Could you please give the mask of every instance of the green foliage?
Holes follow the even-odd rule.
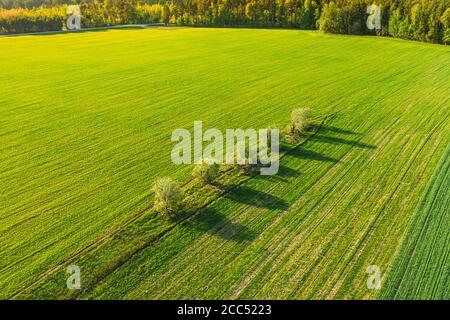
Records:
[[[446,10],[441,17],[440,20],[443,26],[442,35],[442,39],[443,43],[448,44],[450,44],[450,8],[447,8]]]
[[[182,25],[213,26],[237,26],[276,27],[308,29],[320,28],[323,32],[349,34],[376,34],[366,27],[368,5],[374,2],[370,0],[337,0],[331,1],[297,0],[283,1],[249,0],[234,1],[226,0],[195,0],[161,1],[115,0],[92,1],[84,0],[80,2],[82,14],[82,24],[85,28],[138,23],[160,23]],[[382,27],[377,34],[415,40],[440,43],[449,43],[448,11],[450,6],[449,0],[406,0],[401,2],[394,0],[379,0],[378,4],[382,11]],[[15,9],[8,12],[4,10],[0,11],[0,29],[4,32],[17,32],[61,30],[64,20],[59,13],[45,6],[53,5],[57,8],[65,8],[65,4],[73,1],[45,1],[40,9],[34,9],[35,0],[13,2],[6,0],[4,8],[16,7],[21,4],[30,10]]]
[[[75,0],[0,0],[0,8],[9,9],[25,8],[32,9],[30,8],[47,7],[52,7],[67,4],[76,4],[80,2],[81,1]]]
[[[306,133],[306,131],[310,128],[311,124],[310,116],[311,110],[307,108],[296,108],[291,113],[291,122],[288,128],[285,132],[287,139],[294,142],[301,138],[302,135]]]
[[[303,133],[310,127],[311,123],[310,118],[311,110],[307,108],[299,108],[294,110],[293,110],[291,114],[292,125],[298,132]]]
[[[220,166],[217,163],[209,164],[207,162],[203,162],[199,164],[196,164],[193,170],[192,175],[193,177],[203,183],[208,183],[206,184],[212,183],[219,173]]]
[[[153,190],[155,193],[155,209],[160,212],[166,217],[171,219],[176,218],[177,214],[179,214],[182,207],[183,197],[179,186],[177,182],[172,179],[168,177],[164,177],[155,179]]]
[[[318,21],[319,29],[324,32],[341,33],[346,33],[345,22],[344,18],[342,14],[342,9],[333,2],[329,3],[330,4],[325,4],[322,10],[322,13]]]
[[[53,7],[51,8],[21,9],[16,9],[6,10],[0,9],[0,32],[20,33],[31,32],[61,30],[63,29],[67,16],[66,12],[64,7]]]

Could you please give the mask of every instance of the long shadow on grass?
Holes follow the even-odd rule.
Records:
[[[254,190],[248,187],[244,186],[239,186],[235,185],[229,192],[224,195],[225,198],[231,199],[236,202],[242,203],[259,208],[276,209],[283,210],[288,207],[287,203],[282,199],[268,193],[261,191]]]
[[[185,226],[203,232],[218,236],[226,240],[229,240],[237,242],[252,240],[255,236],[254,232],[253,232],[245,226],[233,222],[226,218],[224,215],[212,208],[203,208],[200,213],[183,224]]]
[[[368,149],[374,149],[378,148],[374,145],[363,143],[357,140],[352,140],[335,136],[336,135],[356,135],[357,133],[353,131],[347,130],[332,126],[323,126],[318,133],[310,136],[308,140],[322,142],[337,145],[341,144],[359,148]],[[296,148],[288,152],[291,155],[297,157],[316,161],[338,163],[340,159],[336,159],[316,152],[311,150],[306,150],[302,148]],[[283,148],[287,148],[284,145]]]
[[[285,152],[292,156],[300,158],[319,161],[324,162],[330,162],[335,163],[339,162],[339,160],[331,157],[326,156],[314,151],[302,149],[301,147],[297,147],[293,148],[283,144],[281,144],[280,147],[280,152]],[[280,170],[282,170],[282,166],[280,163]],[[309,139],[312,140],[312,137]]]
[[[356,132],[340,128],[333,126],[327,125],[323,125],[321,128],[321,133],[329,133],[329,132],[333,133],[349,135],[354,135],[358,133]]]
[[[319,141],[323,142],[337,145],[340,144],[344,144],[359,148],[368,149],[374,149],[378,148],[374,145],[364,143],[357,141],[345,139],[342,138],[323,135],[315,135],[314,137],[310,137],[312,141]]]
[[[374,145],[363,143],[356,140],[350,140],[345,138],[337,137],[335,135],[355,135],[358,133],[353,131],[340,128],[333,126],[325,125],[321,127],[320,131],[316,134],[310,137],[310,140],[315,141],[319,141],[336,145],[341,144],[349,145],[355,147],[367,149],[376,149],[376,146]]]
[[[336,159],[319,153],[314,151],[299,148],[292,150],[289,154],[289,155],[294,156],[300,158],[318,161],[323,162],[327,162],[338,163],[340,159]]]
[[[280,163],[279,170],[277,174],[269,176],[264,177],[270,181],[277,181],[288,182],[290,177],[298,177],[302,174],[299,171],[286,166]]]
[[[280,163],[278,173],[275,175],[282,177],[296,177],[300,176],[300,172],[287,166]]]

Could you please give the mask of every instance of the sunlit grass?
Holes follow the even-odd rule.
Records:
[[[55,268],[81,250],[88,248],[70,262],[99,272],[104,282],[92,284],[82,295],[87,297],[132,298],[369,298],[377,295],[365,287],[367,265],[376,264],[386,273],[401,245],[409,221],[438,160],[449,141],[450,125],[449,118],[450,56],[448,47],[372,37],[329,36],[314,32],[279,30],[157,28],[145,30],[122,30],[39,36],[1,37],[0,94],[0,270],[1,298],[10,298],[31,286],[31,297],[61,297],[73,294],[65,289],[64,268]],[[170,133],[177,128],[192,128],[194,120],[202,120],[205,127],[228,128],[286,126],[293,108],[312,108],[314,116],[333,115],[320,132],[297,151],[283,159],[281,175],[270,178],[258,177],[246,183],[229,196],[216,201],[192,220],[169,231],[158,241],[146,244],[140,240],[122,245],[134,253],[128,257],[108,239],[99,242],[106,235],[113,234],[152,203],[152,183],[157,176],[170,176],[184,182],[190,177],[192,167],[172,165]],[[132,223],[130,227],[144,240],[147,230],[167,230],[166,222],[156,218],[143,227]],[[102,263],[120,267],[113,273],[108,267],[103,274]]]

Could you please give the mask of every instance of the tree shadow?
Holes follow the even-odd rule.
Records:
[[[248,187],[235,185],[229,192],[224,195],[225,198],[231,199],[236,202],[246,204],[254,207],[261,208],[284,210],[288,207],[287,203],[282,199],[278,197],[265,192],[254,190]]]
[[[295,145],[288,145],[284,143],[280,143],[279,147],[279,151],[283,153],[289,152],[293,148],[295,148]]]
[[[323,162],[327,162],[338,163],[340,159],[337,159],[323,155],[319,153],[314,151],[297,148],[298,149],[294,149],[288,154],[290,155],[301,158]]]
[[[357,133],[353,131],[343,129],[333,126],[323,125],[317,133],[309,137],[309,140],[327,143],[337,145],[341,144],[359,148],[376,150],[377,146],[370,144],[364,143],[354,140],[347,139],[335,136],[339,134],[342,135],[356,135]],[[329,162],[336,163],[340,162],[340,160],[318,153],[314,151],[304,149],[299,147],[291,149],[290,150],[288,145],[281,145],[280,150],[286,152],[290,155],[301,158],[319,161],[324,162]]]
[[[320,141],[327,143],[338,145],[339,144],[344,144],[349,145],[353,147],[356,147],[366,149],[374,149],[378,148],[374,145],[364,143],[357,141],[344,139],[342,138],[329,136],[321,135],[317,135],[313,137],[312,136],[311,140]]]
[[[298,171],[280,163],[279,168],[277,175],[283,177],[296,177],[300,176],[300,172],[298,172]]]
[[[347,130],[343,129],[333,126],[327,125],[323,125],[321,129],[321,132],[325,132],[323,133],[330,132],[340,134],[350,135],[354,135],[358,133],[350,130]]]
[[[289,178],[293,177],[297,177],[301,175],[301,172],[286,166],[280,163],[280,165],[278,173],[274,175],[269,175],[265,177],[267,179],[271,181],[280,181],[285,182],[289,181]]]
[[[212,208],[203,208],[200,213],[187,221],[183,225],[196,230],[218,236],[226,240],[229,240],[237,242],[249,241],[255,238],[255,233],[245,226],[232,222],[221,213]]]

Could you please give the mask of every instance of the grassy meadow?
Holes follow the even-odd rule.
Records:
[[[448,217],[448,197],[439,185],[449,182],[448,162],[439,162],[450,142],[450,47],[383,38],[329,35],[311,31],[247,29],[152,28],[60,34],[0,37],[0,213],[0,299],[34,298],[125,299],[230,299],[364,299],[405,297],[395,293],[398,285],[413,287],[422,280],[409,273],[412,267],[423,276],[431,269],[436,280],[423,279],[433,289],[419,290],[414,297],[449,297],[448,284],[448,228],[439,227],[439,221],[428,219],[430,210],[440,212],[439,220]],[[224,172],[221,187],[201,187],[190,182],[192,167],[171,164],[171,132],[178,128],[192,129],[195,120],[202,120],[204,128],[263,128],[273,124],[283,129],[289,122],[292,109],[309,107],[321,124],[317,131],[300,144],[284,150],[279,175],[250,177]],[[170,176],[183,183],[191,200],[200,208],[178,223],[168,222],[152,210],[153,182],[157,176]],[[80,265],[82,276],[82,290],[73,292],[66,288],[66,265]],[[384,287],[381,291],[366,289],[367,266],[380,265]],[[438,238],[439,254],[428,257],[433,237]],[[427,188],[433,176],[437,186]],[[410,260],[410,247],[418,248]],[[426,219],[430,229],[422,230]]]

